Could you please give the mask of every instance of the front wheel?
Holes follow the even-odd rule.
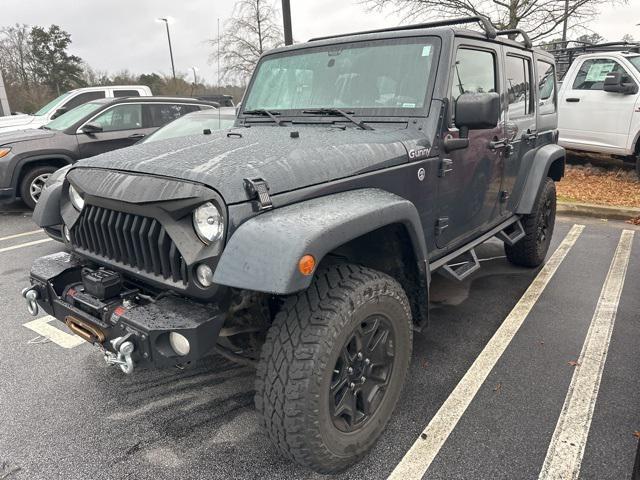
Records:
[[[505,252],[508,260],[515,265],[527,267],[536,267],[542,264],[548,251],[555,224],[556,208],[556,192],[554,180],[547,177],[531,214],[523,216],[521,220],[526,236],[512,246],[505,244]]]
[[[287,457],[320,473],[333,473],[344,469],[356,462],[373,446],[384,429],[399,398],[409,364],[412,346],[411,312],[405,292],[397,281],[382,273],[360,266],[342,264],[319,271],[308,290],[287,298],[269,331],[263,347],[257,372],[255,403],[267,432],[276,447]]]
[[[56,171],[58,167],[47,165],[36,167],[26,172],[22,180],[20,188],[20,194],[23,201],[30,209],[34,209],[39,199],[46,182],[52,173]]]

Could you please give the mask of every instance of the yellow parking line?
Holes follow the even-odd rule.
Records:
[[[49,238],[45,238],[47,239],[43,239],[35,241],[24,243],[3,248],[0,249],[0,253],[1,253],[21,248],[35,245],[51,241],[53,240]]]
[[[16,234],[15,234],[3,237],[0,237],[0,241],[3,241],[22,237],[36,234],[41,233],[46,233],[42,229]]]

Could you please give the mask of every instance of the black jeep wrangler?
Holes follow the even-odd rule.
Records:
[[[35,261],[24,294],[32,313],[40,307],[103,351],[106,361],[129,373],[139,366],[188,365],[213,352],[257,367],[255,402],[269,436],[284,455],[319,472],[338,472],[360,459],[379,438],[399,398],[412,353],[412,334],[427,326],[430,278],[436,271],[461,280],[480,267],[473,248],[494,236],[504,240],[507,258],[516,265],[537,267],[544,261],[554,226],[556,202],[554,183],[564,175],[565,151],[557,145],[556,112],[538,110],[538,82],[553,65],[553,56],[534,48],[521,30],[496,31],[485,18],[474,17],[317,39],[264,54],[255,70],[233,129],[140,145],[75,164],[63,178],[45,190],[34,216],[39,226],[62,225],[68,253],[49,255]],[[452,27],[464,23],[479,23],[482,33]]]

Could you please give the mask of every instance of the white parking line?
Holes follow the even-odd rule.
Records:
[[[25,323],[23,326],[37,333],[42,336],[47,338],[63,348],[72,348],[87,342],[77,336],[67,333],[50,324],[51,320],[57,320],[51,316],[47,316]]]
[[[51,241],[53,240],[50,238],[45,238],[47,239],[43,239],[25,243],[15,245],[3,248],[0,248],[0,253],[2,253],[13,250],[21,248],[35,245]]]
[[[16,234],[15,234],[3,237],[0,237],[0,241],[3,241],[22,237],[36,234],[41,233],[46,233],[42,229]]]
[[[391,474],[390,479],[400,480],[421,479],[466,410],[489,374],[515,335],[560,265],[584,229],[584,225],[574,225],[569,232],[499,328],[450,395]]]
[[[623,230],[596,307],[571,383],[539,476],[540,480],[566,480],[578,478],[600,384],[627,270],[634,233],[630,230]]]

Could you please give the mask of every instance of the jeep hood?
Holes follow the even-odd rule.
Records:
[[[416,137],[416,132],[405,128],[366,130],[318,126],[273,127],[269,126],[253,126],[248,128],[237,128],[227,131],[219,131],[206,135],[192,136],[139,144],[132,147],[107,153],[78,162],[77,167],[99,168],[166,176],[201,183],[217,190],[229,205],[250,199],[243,185],[243,178],[263,178],[268,184],[272,195],[408,162],[408,154],[403,142]]]

